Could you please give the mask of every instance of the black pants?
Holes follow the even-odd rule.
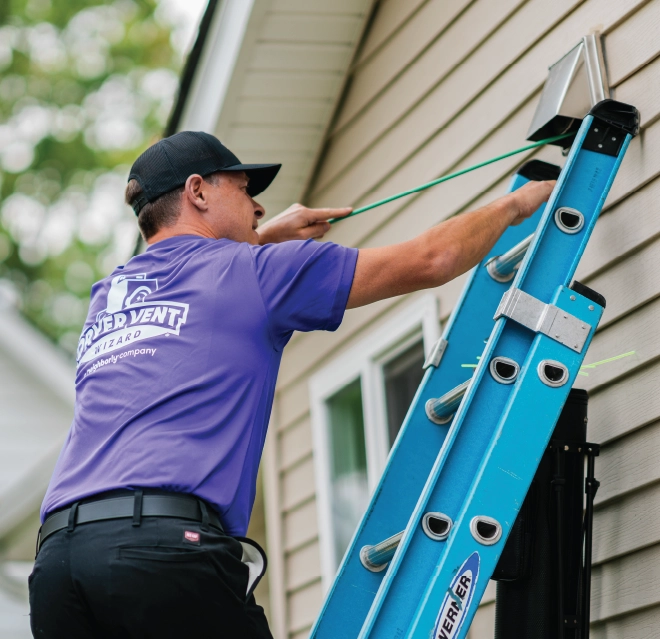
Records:
[[[34,637],[50,639],[133,639],[243,638],[272,639],[263,609],[257,605],[252,594],[254,577],[243,560],[244,548],[240,542],[210,526],[205,532],[199,523],[184,519],[144,517],[136,528],[129,518],[80,524],[70,531],[63,529],[53,534],[44,541],[29,579],[31,626]]]

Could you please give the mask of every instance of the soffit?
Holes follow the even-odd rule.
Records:
[[[241,4],[233,5],[233,0],[226,0],[217,9],[205,43],[205,52],[196,66],[193,87],[185,98],[186,103],[178,129],[193,128],[207,130],[215,134],[244,162],[282,162],[283,167],[275,182],[259,199],[270,215],[300,199],[313,170],[327,129],[344,85],[347,72],[374,0],[253,0],[240,0]],[[242,28],[243,34],[233,56],[228,51],[231,38],[226,33],[235,33]],[[209,93],[214,85],[218,87],[210,100]],[[234,20],[235,26],[228,30],[229,20]],[[193,104],[203,92],[205,99]]]

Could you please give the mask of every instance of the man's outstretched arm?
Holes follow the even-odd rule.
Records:
[[[555,182],[530,182],[521,188],[478,210],[456,216],[428,230],[412,240],[398,244],[379,248],[360,249],[347,308],[354,308],[375,302],[379,300],[441,285],[453,279],[478,264],[487,254],[508,226],[517,224],[533,214],[543,202],[547,201]]]
[[[299,204],[294,204],[287,209],[263,224],[257,230],[260,244],[277,243],[292,240],[320,239],[331,229],[329,219],[345,217],[353,210],[349,207],[341,208],[328,208],[312,209]]]

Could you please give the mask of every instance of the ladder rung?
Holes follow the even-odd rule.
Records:
[[[487,262],[486,267],[490,276],[497,281],[504,282],[510,281],[514,277],[517,267],[521,262],[535,234],[531,234],[502,255],[493,258]]]
[[[405,531],[402,531],[373,546],[364,546],[360,552],[360,560],[364,567],[373,572],[379,572],[385,568],[394,555],[403,535]]]
[[[465,393],[472,379],[468,379],[448,392],[438,399],[429,399],[426,404],[426,413],[429,419],[435,423],[440,424],[448,423],[460,404]]]

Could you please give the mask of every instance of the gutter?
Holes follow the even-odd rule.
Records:
[[[178,128],[198,64],[202,55],[219,0],[209,0],[207,7],[200,23],[196,40],[187,58],[182,72],[177,96],[162,137],[168,137],[176,133]]]

